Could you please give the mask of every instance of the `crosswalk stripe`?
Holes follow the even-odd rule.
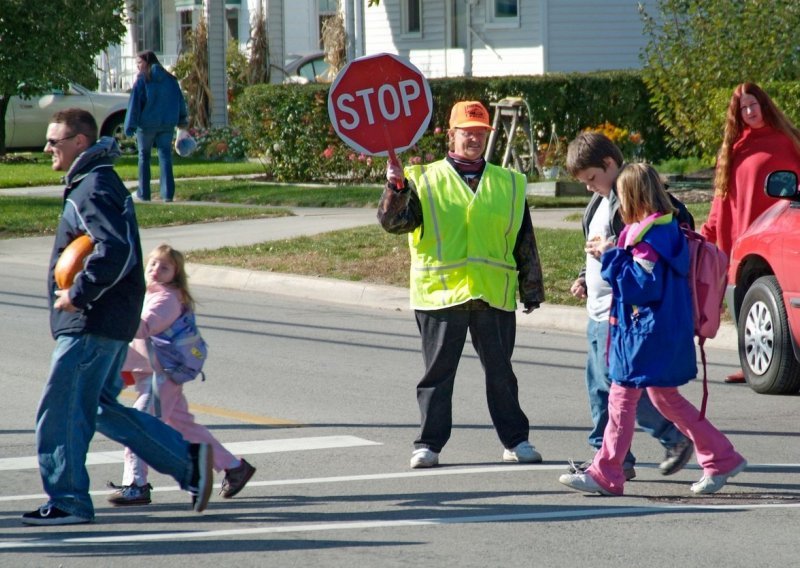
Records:
[[[380,443],[349,435],[340,436],[308,437],[224,443],[225,447],[232,453],[236,455],[246,454],[247,455],[282,452],[315,450],[375,445],[380,445]],[[10,471],[28,469],[38,469],[38,460],[36,456],[26,456],[22,457],[0,459],[0,471]],[[96,452],[87,453],[86,465],[118,464],[123,463],[123,451]]]

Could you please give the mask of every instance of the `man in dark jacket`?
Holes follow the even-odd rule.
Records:
[[[77,108],[56,112],[48,126],[45,152],[52,155],[52,169],[66,172],[63,210],[57,231],[48,274],[51,332],[57,343],[52,357],[50,374],[37,410],[36,437],[40,471],[48,502],[36,510],[23,515],[23,523],[33,525],[62,525],[92,522],[94,514],[85,462],[89,444],[96,430],[130,448],[158,471],[173,476],[181,487],[194,493],[194,510],[205,510],[212,485],[212,449],[206,444],[188,444],[180,434],[156,418],[120,404],[116,399],[122,387],[120,372],[129,343],[138,328],[145,289],[139,233],[131,196],[114,170],[112,161],[120,154],[114,138],[97,139],[97,125],[91,114]],[[58,289],[54,275],[59,256],[70,242],[84,233],[92,239],[93,247],[70,289]]]

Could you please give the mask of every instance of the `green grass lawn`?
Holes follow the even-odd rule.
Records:
[[[406,236],[387,234],[378,224],[369,226],[285,240],[266,242],[258,245],[239,247],[225,247],[211,251],[192,251],[186,254],[189,262],[227,266],[257,270],[326,277],[405,287],[409,284],[410,260]],[[569,289],[585,259],[581,232],[576,230],[536,229],[536,234],[546,287],[547,301],[551,303],[579,306],[585,303],[570,296]]]
[[[58,185],[64,173],[51,170],[51,157],[43,153],[23,153],[10,155],[35,160],[34,163],[0,161],[0,188],[40,186],[45,185]],[[249,162],[211,162],[203,160],[173,156],[173,169],[175,178],[229,175],[264,174],[264,169],[261,164]],[[124,180],[138,180],[138,160],[136,155],[124,155],[116,162],[115,169]],[[152,180],[159,180],[158,158],[153,154],[151,164]]]

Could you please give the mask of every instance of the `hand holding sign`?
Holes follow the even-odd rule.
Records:
[[[402,185],[402,170],[394,152],[402,152],[415,144],[427,128],[432,112],[432,97],[427,81],[420,71],[410,63],[395,55],[382,53],[357,59],[347,64],[337,76],[329,90],[328,107],[330,120],[339,137],[352,148],[361,153],[390,157],[389,171],[396,175],[399,168],[399,178]]]

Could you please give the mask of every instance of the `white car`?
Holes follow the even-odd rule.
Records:
[[[5,119],[6,147],[10,149],[35,148],[41,150],[46,142],[46,130],[52,116],[57,111],[72,107],[77,107],[88,111],[94,116],[101,136],[115,136],[120,139],[124,137],[123,124],[130,94],[122,93],[103,93],[93,92],[78,84],[70,84],[68,91],[56,91],[36,97],[25,99],[15,96],[10,99]]]

